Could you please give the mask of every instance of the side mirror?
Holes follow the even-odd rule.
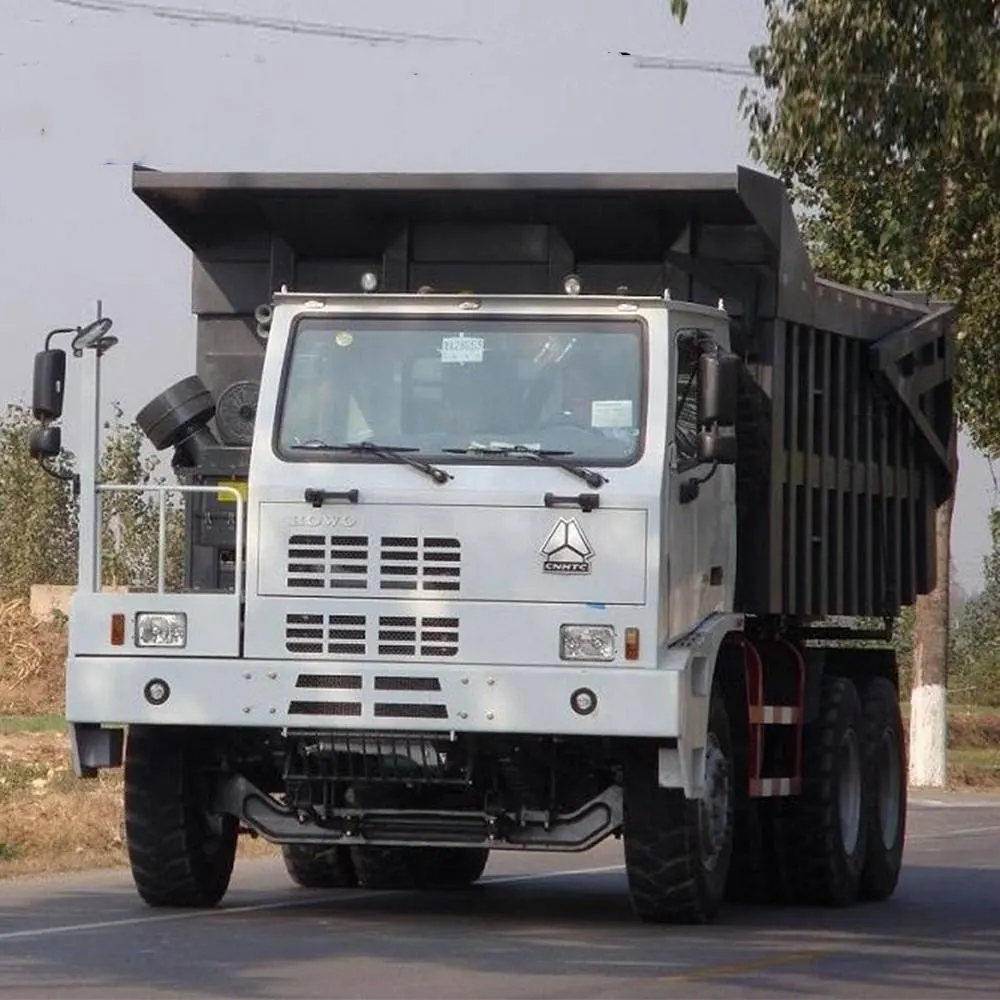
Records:
[[[71,349],[75,352],[79,352],[96,345],[100,345],[102,341],[109,340],[113,343],[117,343],[117,339],[108,338],[107,335],[113,324],[111,318],[105,317],[92,322],[78,331],[71,342]]]
[[[732,427],[736,425],[738,401],[740,360],[736,355],[703,353],[699,360],[699,422],[702,427]]]
[[[35,418],[42,421],[57,420],[62,413],[65,384],[66,366],[66,351],[59,349],[48,349],[36,353],[34,363],[32,405],[32,411]]]
[[[717,430],[702,430],[699,435],[698,446],[698,458],[701,463],[712,463],[720,465],[734,465],[737,460],[737,440],[734,434],[723,435]]]
[[[29,439],[29,450],[32,458],[39,461],[49,458],[57,457],[61,451],[61,428],[54,425],[50,425],[32,429]]]

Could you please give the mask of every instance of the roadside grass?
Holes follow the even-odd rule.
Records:
[[[68,737],[64,732],[19,732],[0,733],[0,880],[14,876],[122,866],[128,863],[124,846],[123,787],[121,770],[102,771],[96,779],[76,779],[71,767]],[[262,840],[242,837],[240,843],[239,857],[278,856],[278,849]]]
[[[65,726],[65,720],[61,714],[44,714],[40,715],[12,716],[0,716],[0,734],[17,733],[41,733],[62,731]]]

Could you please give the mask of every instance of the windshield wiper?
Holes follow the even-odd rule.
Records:
[[[410,457],[407,453],[418,452],[420,448],[377,444],[369,441],[343,444],[328,444],[324,442],[316,441],[300,445],[292,446],[292,450],[329,452],[336,451],[345,451],[355,453],[368,453],[380,458],[407,465],[431,477],[435,482],[444,483],[453,478],[448,472],[421,460]]]
[[[567,461],[562,461],[560,457],[573,455],[573,451],[531,448],[524,445],[495,446],[471,445],[465,448],[448,448],[442,449],[445,453],[466,454],[507,455],[517,454],[529,456],[542,464],[560,468],[583,480],[590,486],[594,488],[600,487],[610,480],[598,472]]]

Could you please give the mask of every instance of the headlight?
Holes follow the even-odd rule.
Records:
[[[186,613],[141,612],[136,615],[135,628],[135,642],[137,647],[183,648],[186,644],[187,632]]]
[[[567,625],[560,627],[560,656],[562,660],[585,661],[609,661],[615,658],[615,630],[613,626],[603,625]]]

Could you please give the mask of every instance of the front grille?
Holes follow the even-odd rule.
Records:
[[[286,614],[285,641],[286,651],[297,654],[359,656],[367,654],[366,617],[361,615]]]
[[[366,590],[368,586],[369,542],[368,536],[304,534],[296,534],[289,539],[287,563],[286,586],[290,589],[322,590],[326,589],[347,590]]]
[[[379,582],[380,590],[410,592],[419,590],[437,592],[456,592],[460,591],[461,561],[461,546],[458,539],[443,537],[383,536],[380,541]]]
[[[471,778],[471,767],[464,757],[457,757],[449,738],[436,735],[349,732],[337,733],[300,731],[291,735],[283,775],[290,793],[291,805],[317,805],[327,797],[329,784],[386,783],[467,785]]]
[[[459,650],[459,622],[457,618],[397,616],[379,616],[378,655],[383,656],[414,657],[455,657]]]

